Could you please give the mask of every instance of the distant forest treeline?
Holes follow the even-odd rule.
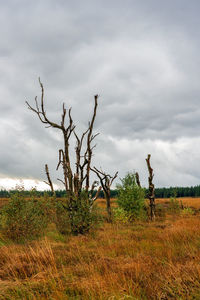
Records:
[[[192,187],[179,187],[159,188],[155,188],[155,194],[156,198],[168,198],[176,196],[177,197],[200,197],[200,185]],[[53,194],[49,191],[33,191],[35,192],[28,191],[24,191],[24,195],[28,197],[33,196],[33,192],[36,197],[44,196],[45,194],[49,196]],[[4,190],[0,190],[0,198],[9,198],[12,194],[16,192],[16,190],[9,190],[11,191]],[[66,192],[63,190],[57,190],[56,193],[56,197],[60,198],[66,196]],[[117,195],[118,190],[117,192],[116,188],[115,190],[111,190],[111,198],[115,198]],[[104,198],[104,196],[103,191],[101,191],[99,196],[100,198]],[[147,196],[148,191],[149,190],[145,189]]]

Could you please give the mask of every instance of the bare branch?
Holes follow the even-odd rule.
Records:
[[[48,181],[49,182],[44,181],[45,183],[49,185],[54,196],[55,194],[55,193],[52,182],[50,176],[48,166],[49,165],[45,164],[45,170]]]
[[[100,185],[94,197],[92,198],[91,199],[91,203],[93,206],[93,204],[96,200],[97,199],[102,188]]]
[[[92,141],[97,135],[94,136],[92,135],[94,123],[96,116],[96,112],[98,104],[98,95],[95,95],[94,98],[95,103],[94,108],[93,114],[91,122],[89,122],[89,128],[87,138],[87,149],[85,153],[85,160],[87,157],[86,175],[87,173],[86,180],[86,191],[90,190],[89,189],[89,180],[90,168],[91,164],[92,152],[91,143]]]
[[[48,124],[52,127],[60,129],[62,129],[63,128],[59,125],[51,121],[47,118],[46,113],[44,109],[44,89],[43,85],[40,80],[40,78],[39,77],[39,82],[41,89],[41,104],[40,102],[41,110],[40,112],[38,102],[37,100],[37,97],[35,97],[35,101],[36,109],[31,106],[28,102],[27,100],[26,103],[28,107],[28,108],[38,115],[39,118],[42,123]]]
[[[61,163],[62,163],[62,158],[61,160],[63,152],[63,151],[61,148],[59,151],[59,159],[58,164],[56,170],[58,170]],[[63,156],[64,156],[64,155],[63,154]]]
[[[113,182],[116,178],[118,175],[118,171],[117,171],[114,176],[113,176],[111,180],[110,185],[111,186]]]
[[[62,180],[58,178],[56,179],[61,182],[61,184],[62,182],[65,187],[65,182]]]

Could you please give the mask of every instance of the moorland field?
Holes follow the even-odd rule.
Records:
[[[95,229],[84,235],[73,236],[60,234],[53,223],[49,225],[44,236],[37,240],[23,243],[15,243],[8,239],[0,232],[0,299],[108,299],[112,300],[119,299],[200,299],[200,198],[184,198],[178,200],[184,208],[177,211],[170,203],[170,199],[155,199],[159,206],[160,214],[153,223],[147,220],[133,222],[115,221],[112,224],[105,222]],[[104,212],[105,206],[105,200],[99,198],[98,205]],[[4,205],[7,200],[2,198],[0,203]],[[112,206],[116,206],[115,199],[112,199]]]

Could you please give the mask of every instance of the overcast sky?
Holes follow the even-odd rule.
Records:
[[[47,129],[25,105],[25,99],[32,105],[36,95],[40,96],[39,75],[45,87],[46,110],[50,119],[59,121],[63,102],[65,102],[67,108],[72,107],[72,116],[79,132],[85,129],[91,116],[93,105],[93,95],[100,94],[95,131],[100,133],[96,140],[97,144],[92,164],[112,174],[119,170],[119,177],[123,177],[128,171],[138,171],[143,185],[147,185],[148,175],[145,160],[148,153],[152,154],[152,164],[155,174],[155,186],[188,186],[200,184],[200,17],[200,0],[170,0],[166,1],[156,0],[97,0],[33,0],[0,0],[0,102],[1,106],[0,129],[0,188],[9,188],[16,185],[17,180],[24,180],[26,187],[35,186],[46,188],[41,182],[45,180],[44,165],[48,163],[55,184],[59,175],[55,170],[58,159],[58,149],[63,146],[61,132],[51,129]],[[71,152],[73,156],[74,145],[72,144]]]

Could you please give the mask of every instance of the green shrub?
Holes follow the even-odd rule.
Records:
[[[137,185],[135,175],[134,173],[129,173],[122,179],[121,180],[121,184],[117,185],[118,192],[117,201],[119,208],[121,208],[130,216],[134,219],[142,218],[146,216],[145,205],[145,200],[144,195],[145,197],[144,189],[143,189]]]
[[[96,227],[100,223],[102,219],[96,206],[91,204],[85,191],[83,190],[78,198],[74,197],[70,202],[68,199],[60,201],[56,205],[57,218],[56,219],[56,224],[58,231],[64,234],[68,233],[70,230],[73,235],[83,234],[87,233],[92,228]]]
[[[129,216],[127,212],[122,208],[120,207],[116,207],[118,208],[114,208],[113,211],[114,220],[118,222],[123,223],[125,224],[129,222]]]
[[[194,210],[193,209],[189,207],[187,207],[183,208],[183,210],[181,211],[181,215],[186,216],[190,216],[194,214]]]
[[[23,241],[29,239],[33,239],[38,237],[42,235],[47,226],[49,221],[48,212],[48,207],[44,199],[38,200],[32,198],[31,200],[26,200],[24,196],[22,191],[17,193],[13,194],[8,204],[4,206],[2,210],[0,219],[1,227],[3,234],[9,238],[15,241]]]
[[[175,214],[179,214],[181,209],[181,207],[179,201],[175,198],[177,197],[171,197],[170,200],[169,205],[169,209],[170,213]]]
[[[68,210],[66,208],[66,199],[60,199],[58,200],[57,200],[55,205],[56,209],[56,215],[55,222],[57,230],[62,234],[68,234],[71,232],[71,228],[69,216]]]

